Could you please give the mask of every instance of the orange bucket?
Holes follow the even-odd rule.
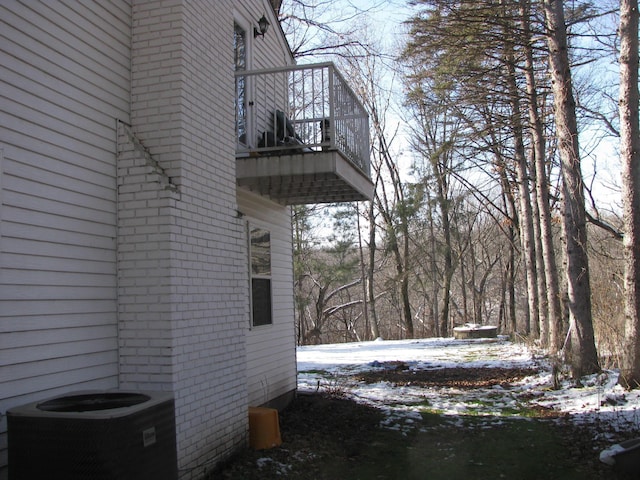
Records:
[[[249,407],[249,441],[251,448],[258,450],[267,449],[280,446],[282,442],[280,433],[278,411],[275,409],[263,407]]]

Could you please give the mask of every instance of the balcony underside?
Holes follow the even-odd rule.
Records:
[[[237,157],[237,185],[260,195],[266,196],[279,203],[287,205],[341,202],[371,200],[373,195],[373,184],[369,178],[342,155],[339,151],[333,150],[282,155]]]

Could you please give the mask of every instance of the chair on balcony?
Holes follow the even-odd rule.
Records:
[[[259,148],[274,147],[285,147],[281,150],[269,150],[263,153],[269,155],[277,155],[307,152],[312,150],[308,148],[303,148],[304,143],[299,135],[295,131],[292,121],[287,117],[283,111],[277,110],[274,113],[274,122],[275,126],[274,131],[266,131],[261,134],[258,146]]]
[[[324,151],[329,150],[329,145],[331,144],[332,136],[331,122],[329,118],[325,118],[320,121],[319,125],[321,134],[321,140],[323,144],[322,149]]]

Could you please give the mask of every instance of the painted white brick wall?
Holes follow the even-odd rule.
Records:
[[[143,151],[126,124],[118,122],[118,288],[120,384],[122,388],[154,389],[171,390],[172,379],[172,313],[170,289],[170,245],[173,217],[170,206],[179,197],[175,189],[166,188],[166,176],[149,162],[153,160]]]
[[[244,227],[237,215],[236,198],[232,52],[233,4],[232,0],[190,1],[135,1],[133,5],[132,98],[131,131],[149,151],[147,157],[132,145],[123,146],[119,161],[119,274],[121,377],[122,387],[172,389],[176,399],[178,456],[181,478],[199,478],[208,466],[246,441],[247,409],[245,334],[248,311],[248,286]]]

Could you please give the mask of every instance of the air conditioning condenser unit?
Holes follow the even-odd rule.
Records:
[[[7,411],[9,480],[30,480],[42,478],[58,478],[68,480],[177,480],[175,413],[173,395],[162,392],[97,391],[85,391],[68,394],[43,401],[12,408]]]

